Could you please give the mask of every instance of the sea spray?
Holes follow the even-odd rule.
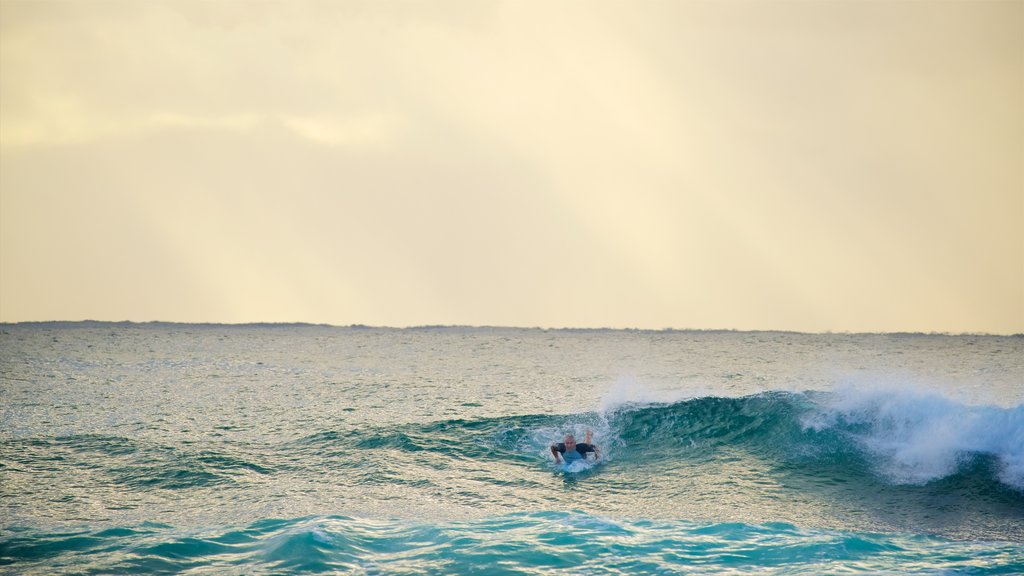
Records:
[[[998,459],[1000,481],[1024,492],[1024,405],[1009,407],[965,405],[937,393],[913,388],[896,389],[879,386],[840,386],[817,410],[807,413],[804,418],[805,426],[814,430],[841,429],[875,459],[877,471],[895,482],[921,484],[954,474],[979,456],[990,456]]]
[[[598,412],[604,414],[612,413],[624,407],[660,404],[672,404],[690,398],[703,396],[707,394],[697,393],[689,387],[685,390],[657,388],[640,380],[634,375],[618,377],[614,384],[605,391],[601,397]]]

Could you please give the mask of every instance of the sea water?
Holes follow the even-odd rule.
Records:
[[[563,330],[439,327],[406,329],[312,326],[246,326],[89,324],[0,325],[0,571],[13,574],[269,574],[339,572],[374,574],[818,574],[829,573],[992,574],[1024,573],[1024,338],[904,334],[867,335],[754,332]],[[581,437],[591,429],[603,460],[573,473],[555,466],[548,447],[569,432]]]

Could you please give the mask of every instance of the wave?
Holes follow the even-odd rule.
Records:
[[[650,444],[663,451],[690,449],[707,450],[724,447],[743,447],[759,455],[794,461],[842,460],[852,466],[863,465],[891,484],[920,485],[971,471],[984,461],[994,465],[995,480],[1017,491],[1024,491],[1024,404],[1012,408],[966,405],[934,393],[877,389],[841,389],[833,393],[811,392],[801,394],[774,392],[738,398],[705,397],[661,406],[629,407],[617,410],[609,417],[618,433],[613,443],[624,446]]]
[[[272,513],[286,516],[335,512],[353,515],[452,518],[473,514],[579,508],[576,492],[586,495],[587,510],[615,515],[697,520],[734,520],[752,525],[780,519],[807,527],[859,530],[902,530],[967,539],[988,538],[1024,542],[1024,489],[1020,469],[1023,448],[1021,407],[974,406],[929,393],[862,388],[825,392],[771,392],[741,397],[704,397],[661,403],[618,403],[605,410],[573,414],[532,414],[387,425],[343,423],[336,429],[307,430],[305,436],[257,442],[187,442],[93,434],[0,439],[0,472],[5,499],[0,512],[12,519],[42,517],[62,524],[94,514],[98,502],[106,518],[128,520],[155,508],[172,514],[161,519],[177,523],[194,516],[219,515],[240,523]],[[580,436],[591,429],[603,453],[603,465],[573,474],[555,468],[547,447],[568,431]],[[181,502],[180,510],[167,510],[167,501]]]
[[[896,483],[921,484],[957,474],[971,467],[980,458],[993,459],[997,464],[999,481],[1024,492],[1024,404],[1008,408],[993,406],[967,405],[935,393],[911,389],[897,391],[873,387],[863,388],[843,387],[828,398],[823,408],[806,414],[802,420],[804,428],[815,431],[838,430],[873,460],[876,471]]]
[[[928,536],[800,529],[790,524],[698,523],[691,522],[614,519],[575,511],[559,512],[544,511],[436,523],[327,516],[261,520],[245,525],[183,532],[171,526],[150,523],[97,531],[46,533],[24,531],[0,536],[0,567],[16,568],[20,574],[79,573],[169,573],[186,571],[228,574],[252,574],[321,572],[392,573],[476,573],[531,574],[539,572],[611,574],[694,573],[818,574],[849,570],[853,566],[862,572],[918,574],[950,573],[997,574],[1024,570],[1024,553],[1017,544],[996,542],[957,542]]]
[[[856,487],[868,493],[882,486],[928,487],[932,491],[957,491],[1021,505],[1024,500],[1024,405],[1005,407],[965,404],[934,393],[861,387],[827,392],[770,392],[740,397],[702,397],[674,402],[646,404],[630,402],[595,412],[556,415],[536,414],[320,431],[276,446],[174,445],[118,436],[88,434],[0,440],[0,451],[8,466],[32,468],[43,473],[77,467],[97,468],[112,482],[129,488],[178,490],[208,486],[244,487],[248,479],[271,478],[277,473],[314,472],[320,467],[347,468],[358,482],[396,482],[402,478],[400,466],[412,459],[422,465],[443,467],[445,460],[503,461],[534,467],[549,459],[548,446],[569,432],[581,437],[591,429],[606,461],[637,475],[656,468],[661,475],[730,458],[754,459],[773,476],[805,488],[826,478],[856,481]],[[365,454],[406,454],[377,468],[363,465]]]
[[[626,515],[636,513],[691,519],[731,519],[752,523],[782,519],[811,526],[914,531],[970,539],[993,538],[1024,542],[1024,487],[1017,467],[1024,445],[1020,440],[1022,407],[973,406],[922,392],[862,389],[831,392],[770,392],[740,397],[703,397],[658,404],[625,403],[604,411],[569,414],[539,414],[451,420],[313,434],[291,445],[298,458],[326,468],[362,465],[344,470],[346,481],[393,494],[399,485],[420,497],[493,509],[535,509],[553,494],[543,472],[554,473],[570,492],[581,490],[599,500],[595,509]],[[555,467],[547,448],[569,431],[580,437],[592,429],[605,464],[569,475]]]
[[[712,458],[723,451],[739,451],[772,462],[776,468],[815,474],[825,465],[888,484],[918,486],[956,477],[998,485],[1024,497],[1024,405],[1009,408],[963,404],[933,393],[870,388],[806,393],[770,392],[741,397],[702,397],[670,403],[649,404],[627,403],[599,412],[563,415],[528,415],[466,420],[462,419],[342,433],[322,432],[306,437],[297,444],[319,449],[344,445],[357,450],[427,451],[476,458],[535,460],[546,455],[548,445],[570,432],[580,437],[590,429],[608,459],[640,467],[644,462],[689,461]]]

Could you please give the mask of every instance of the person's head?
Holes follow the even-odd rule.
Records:
[[[576,443],[575,439],[573,434],[566,434],[564,438],[564,442],[566,449],[570,451],[575,449]]]

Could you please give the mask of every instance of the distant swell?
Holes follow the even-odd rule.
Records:
[[[177,490],[210,486],[236,484],[237,479],[250,474],[269,475],[272,470],[250,460],[251,455],[236,455],[224,451],[198,450],[117,436],[89,434],[79,434],[49,438],[8,439],[1,442],[2,453],[9,466],[16,467],[24,466],[35,470],[37,475],[56,474],[68,469],[88,470],[105,478],[107,483],[135,490]]]

